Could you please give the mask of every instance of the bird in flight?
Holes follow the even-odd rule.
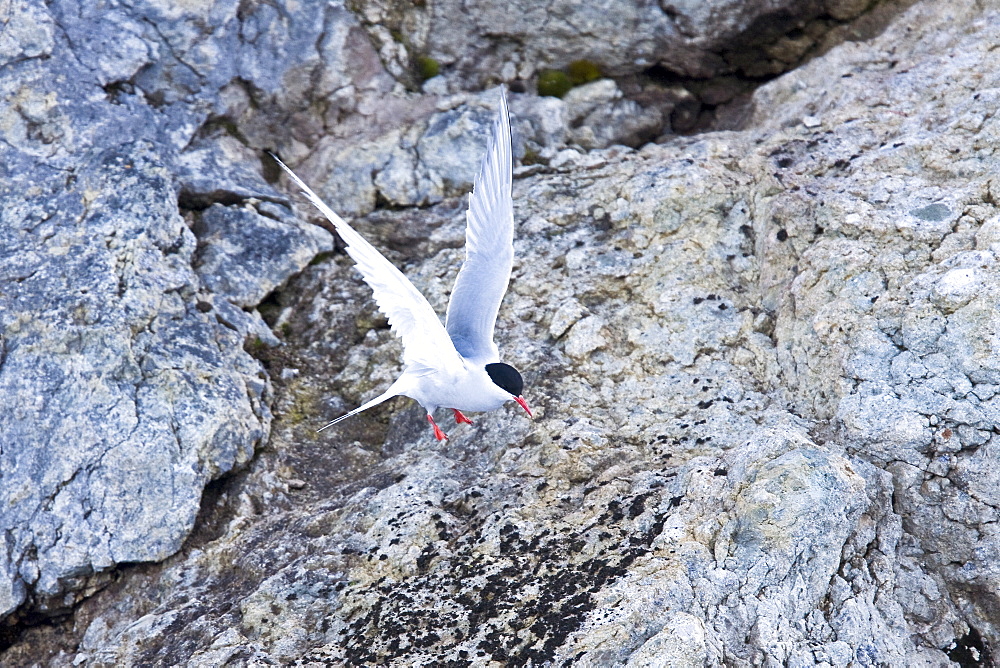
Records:
[[[509,116],[503,88],[490,142],[473,187],[466,216],[466,255],[451,296],[444,326],[426,299],[405,276],[317,196],[294,172],[274,156],[277,162],[338,231],[365,282],[371,287],[378,307],[388,318],[392,331],[402,339],[404,372],[384,393],[325,425],[324,429],[400,394],[415,399],[424,409],[438,441],[448,438],[432,418],[437,407],[453,409],[456,423],[472,423],[461,411],[492,411],[514,400],[532,417],[531,410],[522,395],[523,379],[516,369],[500,361],[499,351],[492,338],[497,314],[511,274],[513,254],[512,151]]]

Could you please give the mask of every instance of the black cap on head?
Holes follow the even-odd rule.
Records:
[[[518,371],[511,366],[503,363],[492,363],[485,366],[485,369],[494,383],[498,386],[516,397],[521,395],[523,388],[523,380]]]

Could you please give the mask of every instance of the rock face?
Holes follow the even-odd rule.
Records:
[[[418,408],[401,398],[316,435],[317,425],[381,391],[399,372],[399,347],[345,254],[311,257],[332,245],[323,231],[297,222],[256,150],[275,146],[292,156],[373,243],[399,265],[442,314],[463,253],[464,201],[497,91],[464,93],[449,79],[410,93],[377,29],[411,20],[427,49],[494,23],[499,45],[507,16],[459,16],[452,35],[431,25],[446,5],[312,9],[212,5],[201,13],[157,3],[120,13],[119,60],[54,59],[94,40],[82,17],[50,4],[0,46],[0,84],[10,100],[5,123],[0,387],[13,409],[0,415],[4,545],[0,606],[16,622],[4,635],[4,665],[546,665],[711,666],[990,665],[1000,636],[998,405],[1000,373],[996,300],[1000,282],[999,11],[971,1],[902,7],[882,35],[841,46],[756,90],[748,128],[628,148],[620,137],[646,138],[654,122],[608,79],[581,86],[564,100],[512,94],[519,157],[515,186],[516,266],[497,326],[503,358],[523,371],[534,423],[513,409],[475,416],[434,443]],[[778,3],[747,16],[725,3],[660,3],[660,12],[703,42],[787,10]],[[524,63],[500,48],[483,57],[476,41],[453,62],[483,74],[495,58]],[[41,75],[52,66],[79,73],[48,94]],[[868,5],[846,2],[808,9],[845,19]],[[24,619],[62,609],[69,615],[31,627]],[[127,560],[159,562],[102,573]],[[600,43],[599,33],[576,27],[572,34]],[[243,53],[239,68],[214,54]]]
[[[469,80],[531,78],[541,69],[564,66],[581,59],[596,63],[608,73],[618,75],[633,73],[658,65],[680,75],[704,77],[739,71],[756,76],[783,71],[815,44],[823,30],[817,18],[844,20],[856,17],[873,4],[868,0],[662,0],[655,2],[624,0],[610,6],[573,0],[517,1],[501,5],[480,0],[445,0],[441,2],[410,2],[403,0],[379,0],[357,4],[360,15],[390,71],[399,76],[409,69],[408,59],[418,55],[431,58]],[[610,8],[616,20],[608,21]]]
[[[160,560],[177,551],[193,526],[205,483],[247,462],[268,433],[271,420],[269,382],[259,363],[242,350],[248,336],[274,337],[256,314],[247,311],[333,241],[325,231],[298,223],[280,196],[254,171],[237,168],[248,149],[223,138],[209,139],[207,121],[221,93],[198,87],[209,75],[193,77],[184,93],[165,74],[178,54],[160,57],[181,35],[186,16],[169,25],[115,9],[82,16],[76,3],[12,3],[1,9],[17,18],[4,31],[0,77],[3,180],[0,189],[0,393],[0,529],[5,537],[0,555],[0,616],[6,617],[24,603],[33,611],[60,611],[95,583],[87,578],[125,562]],[[114,43],[101,41],[113,25]]]

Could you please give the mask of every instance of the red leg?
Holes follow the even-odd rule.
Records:
[[[468,418],[460,411],[457,409],[452,409],[454,412],[456,424],[460,423],[473,424],[473,422]]]
[[[441,441],[447,439],[447,437],[444,433],[438,426],[430,414],[428,414],[427,419],[433,428],[434,432],[434,435],[438,441]]]

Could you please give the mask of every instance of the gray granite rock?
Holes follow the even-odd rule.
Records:
[[[201,246],[194,264],[205,288],[221,298],[241,307],[253,307],[321,252],[332,250],[331,235],[319,227],[300,224],[282,207],[261,203],[240,208],[214,204],[201,214],[195,226]]]
[[[63,173],[26,191],[11,185],[23,183],[23,175],[13,176],[4,195],[4,288],[1,326],[5,352],[0,372],[0,393],[11,408],[2,414],[3,528],[8,537],[5,570],[14,576],[1,607],[5,614],[15,610],[28,590],[44,606],[58,608],[82,585],[84,577],[124,562],[159,560],[176,551],[194,523],[201,489],[207,481],[247,461],[267,433],[271,415],[265,402],[268,385],[257,364],[242,351],[243,338],[221,326],[209,309],[201,308],[201,285],[190,264],[197,241],[177,211],[176,197],[161,155],[147,142],[135,142],[94,154],[68,179]]]
[[[832,27],[865,11],[870,3],[858,0],[793,2],[785,0],[724,0],[690,3],[617,2],[611,9],[570,0],[494,6],[484,3],[420,3],[379,0],[356,5],[360,25],[372,43],[356,39],[336,43],[352,51],[349,59],[324,51],[325,72],[334,69],[341,86],[300,92],[324,108],[322,127],[304,111],[294,111],[291,132],[297,141],[280,140],[283,157],[337,210],[350,215],[366,215],[383,202],[391,206],[426,206],[468,189],[475,170],[478,142],[488,133],[495,93],[483,95],[499,81],[532,90],[539,71],[585,60],[608,76],[662,75],[662,67],[680,77],[715,77],[727,73],[748,74],[753,81],[778,74],[845,36],[825,39]],[[532,163],[543,163],[571,144],[588,150],[622,144],[636,148],[663,135],[706,127],[713,113],[726,128],[742,125],[742,104],[716,108],[747,90],[749,82],[731,77],[692,85],[699,97],[681,85],[632,84],[626,97],[609,78],[570,91],[565,114],[556,99],[512,101],[518,157],[527,155]],[[260,135],[259,128],[267,128],[273,136],[287,137],[290,133],[268,124],[267,115],[248,103],[242,122],[255,145],[268,146],[275,139]],[[431,58],[443,72],[421,83],[419,61]],[[254,103],[268,113],[288,105],[288,98],[269,97],[264,105],[254,93]],[[569,98],[585,98],[586,113],[576,104]],[[846,35],[852,39],[863,32],[859,27]],[[359,64],[345,69],[345,61]]]
[[[55,25],[51,13],[43,6],[31,3],[26,0],[7,2],[4,8],[5,29],[0,36],[0,67],[26,60],[48,55],[52,52],[55,43],[54,39]]]
[[[235,384],[259,371],[239,345],[262,326],[251,305],[270,290],[269,316],[285,344],[257,351],[275,387],[271,435],[245,471],[213,486],[184,548],[161,564],[121,570],[117,582],[74,606],[69,620],[20,630],[0,660],[11,665],[529,665],[988,665],[997,644],[996,512],[1000,497],[994,439],[998,387],[995,300],[1000,232],[996,107],[1000,14],[971,0],[944,5],[927,0],[905,9],[880,36],[840,47],[757,90],[749,128],[629,148],[571,149],[573,121],[615,117],[617,97],[606,82],[560,100],[511,95],[525,161],[514,184],[517,264],[499,319],[498,342],[506,360],[523,370],[535,422],[512,410],[472,416],[475,424],[446,426],[450,441],[436,444],[414,405],[398,399],[317,435],[322,422],[382,390],[399,372],[399,347],[346,256],[336,253],[293,276],[298,250],[273,259],[271,280],[251,268],[253,245],[239,226],[295,237],[281,193],[231,164],[241,151],[210,122],[181,146],[128,143],[131,169],[109,157],[79,174],[71,187],[54,168],[29,204],[16,192],[1,219],[32,229],[2,261],[4,289],[51,294],[62,332],[82,332],[66,349],[114,351],[112,335],[144,341],[136,366],[166,374],[173,386],[143,381],[142,410],[163,410],[164,396],[186,398],[147,425],[180,425],[176,462],[142,477],[132,450],[110,451],[94,470],[73,463],[91,451],[77,446],[48,471],[51,492],[36,516],[91,527],[98,508],[126,508],[133,480],[207,480],[242,459],[264,389],[235,398],[184,374],[211,370]],[[463,252],[464,198],[455,196],[475,174],[475,147],[450,140],[480,131],[496,90],[470,94],[440,82],[421,95],[385,83],[405,75],[395,35],[429,32],[436,7],[401,10],[368,3],[357,18],[328,8],[324,45],[338,44],[368,67],[343,68],[345,85],[310,112],[302,97],[251,105],[225,83],[216,102],[241,108],[235,127],[252,149],[274,117],[286,120],[289,138],[274,141],[344,210],[364,213],[354,223],[443,311]],[[36,545],[56,539],[49,558],[7,558],[6,600],[105,584],[86,570],[60,571],[72,550],[86,550],[94,571],[116,563],[86,529],[68,533],[38,523]],[[121,265],[156,289],[102,287],[96,305],[122,303],[109,335],[91,310],[63,305],[69,290],[44,256],[60,246],[64,227],[90,234],[65,263],[92,266],[107,253],[108,277]],[[26,149],[3,163],[10,173],[45,156],[72,156],[66,111],[27,91],[2,127]],[[41,318],[30,316],[2,330],[0,381],[10,383],[79,358],[32,347]],[[137,219],[128,249],[106,248],[104,230],[124,225],[105,181],[147,183]],[[139,411],[73,366],[106,424]],[[134,525],[114,526],[107,545],[170,552],[173,538],[158,526],[140,546]],[[81,402],[38,386],[12,415],[53,415],[46,402]],[[244,418],[239,437],[208,439],[226,405]],[[697,35],[702,5],[671,3],[672,20]],[[122,93],[136,128],[160,128],[146,104]],[[140,488],[158,504],[191,514],[181,491]],[[323,45],[301,71],[341,72]],[[737,6],[730,9],[716,34],[755,25]],[[830,2],[822,10],[844,18],[865,10],[865,2]],[[85,480],[108,506],[73,507]],[[122,361],[98,378],[128,384],[136,377]],[[588,107],[579,101],[603,87],[611,96]],[[93,438],[71,410],[73,433]],[[153,324],[131,333],[136,312]],[[23,534],[7,532],[8,555]]]
[[[496,113],[495,108],[466,105],[460,108],[438,113],[431,117],[426,128],[415,148],[421,162],[431,172],[436,174],[448,192],[456,194],[463,189],[467,191],[470,184],[470,174],[477,173],[484,149],[490,137],[492,123]]]
[[[662,134],[665,120],[662,111],[655,107],[644,108],[635,101],[622,98],[622,93],[611,79],[602,79],[575,88],[565,95],[566,111],[571,129],[570,138],[572,142],[585,149],[605,148],[613,144],[642,145]]]
[[[263,181],[255,153],[219,133],[210,115],[225,112],[225,87],[238,80],[277,93],[284,83],[272,68],[256,70],[242,55],[268,46],[271,60],[303,61],[297,46],[276,51],[270,43],[253,48],[232,3],[218,3],[191,11],[161,3],[96,8],[63,1],[43,5],[15,2],[0,6],[5,26],[0,39],[0,238],[0,397],[7,408],[0,416],[0,527],[5,543],[0,555],[0,616],[62,612],[106,581],[108,572],[119,564],[161,560],[176,552],[192,530],[206,483],[247,463],[268,434],[271,422],[270,383],[260,364],[242,349],[247,341],[279,342],[251,308],[333,242],[328,232],[296,222],[281,195]],[[299,36],[307,35],[310,23],[295,23]]]
[[[733,0],[645,2],[630,0],[610,6],[570,0],[525,1],[503,4],[450,0],[432,3],[415,3],[396,0],[379,0],[359,5],[359,15],[390,70],[398,77],[413,76],[413,60],[420,56],[431,57],[456,76],[457,84],[472,90],[490,80],[532,79],[538,71],[584,59],[598,64],[607,74],[618,75],[639,72],[658,64],[679,75],[702,77],[763,66],[764,70],[775,73],[786,69],[816,43],[814,30],[801,30],[822,15],[845,21],[862,13],[871,3],[866,0],[842,0],[794,2],[787,0]],[[772,66],[782,60],[790,61],[772,71]]]

